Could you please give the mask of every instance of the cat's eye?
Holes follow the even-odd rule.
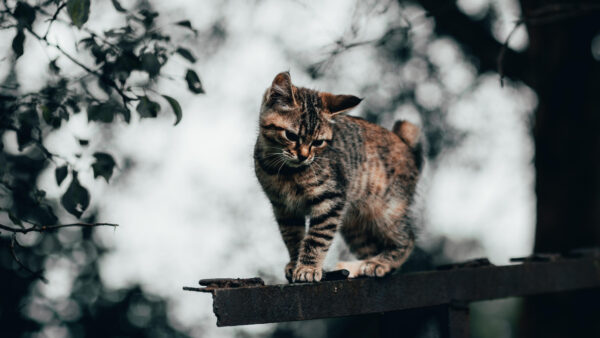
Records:
[[[323,140],[315,140],[312,142],[312,146],[316,147],[320,147],[324,145],[325,141]]]
[[[290,141],[294,142],[298,141],[298,135],[294,133],[287,130],[285,132],[285,137]]]

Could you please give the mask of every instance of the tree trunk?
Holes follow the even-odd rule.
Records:
[[[600,16],[598,11],[586,9],[573,16],[557,15],[550,21],[538,22],[532,21],[527,24],[530,45],[527,51],[532,74],[531,83],[539,99],[534,126],[537,210],[537,219],[534,252],[566,252],[575,248],[600,246],[600,63],[593,58],[590,41],[600,32]],[[522,337],[569,337],[600,336],[600,294],[596,292],[582,292],[552,296],[535,297],[526,300],[522,320]],[[524,17],[532,17],[534,12],[547,5],[547,1],[535,0],[521,0]],[[556,6],[571,5],[575,2],[562,0]]]

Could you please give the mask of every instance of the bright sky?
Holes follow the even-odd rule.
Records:
[[[89,151],[104,150],[114,154],[120,167],[128,157],[135,165],[127,175],[118,176],[108,185],[102,180],[93,180],[91,170],[82,171],[80,179],[92,192],[93,204],[100,209],[100,220],[120,223],[118,230],[105,229],[98,232],[100,239],[114,250],[103,259],[101,269],[102,279],[109,287],[118,288],[141,282],[145,291],[168,297],[171,320],[185,327],[201,325],[194,335],[213,337],[232,336],[237,329],[252,333],[266,332],[272,329],[271,324],[237,328],[216,328],[210,295],[182,292],[182,285],[195,285],[200,278],[264,276],[271,281],[283,281],[283,269],[287,256],[270,209],[253,173],[252,150],[257,132],[257,117],[262,94],[277,72],[289,69],[296,84],[339,93],[348,93],[374,100],[394,92],[399,74],[412,74],[418,82],[418,61],[390,75],[369,46],[357,48],[341,55],[319,81],[313,81],[297,63],[298,59],[319,61],[333,41],[347,34],[353,17],[360,28],[358,41],[377,37],[402,13],[423,19],[413,33],[427,41],[432,26],[417,8],[398,8],[394,1],[385,13],[357,16],[356,6],[363,1],[196,1],[153,1],[165,24],[186,17],[200,30],[207,28],[219,17],[223,17],[228,37],[216,53],[207,53],[201,45],[191,47],[200,58],[195,68],[202,78],[207,94],[200,96],[189,95],[182,80],[160,82],[159,91],[178,98],[185,112],[182,122],[173,128],[174,117],[167,113],[155,120],[134,120],[131,125],[119,125],[109,133],[94,125],[88,125],[84,113],[72,119],[66,128],[48,138],[46,144],[53,151],[70,155],[78,148],[74,136],[92,139]],[[535,105],[535,95],[525,86],[499,88],[497,74],[486,74],[477,79],[471,66],[463,61],[459,50],[451,39],[439,39],[420,46],[440,68],[443,84],[456,91],[457,97],[442,98],[437,84],[425,81],[416,90],[421,104],[435,106],[447,99],[451,124],[468,135],[459,147],[443,154],[435,170],[428,168],[421,189],[425,221],[424,239],[442,235],[455,239],[478,239],[484,251],[469,254],[489,256],[495,263],[506,263],[509,257],[527,255],[532,247],[535,203],[533,188],[533,146],[528,134],[528,117]],[[24,84],[35,90],[40,74],[45,72],[46,62],[36,62],[44,53],[34,41],[27,41],[33,51],[23,55],[18,65],[18,74]],[[50,297],[68,297],[71,277],[69,261],[55,260],[48,274],[51,284],[39,287]],[[115,12],[107,2],[94,2],[90,24],[109,25],[115,18]],[[503,9],[504,17],[494,28],[498,39],[505,38],[518,14],[512,6]],[[51,195],[58,196],[61,191],[55,187],[53,170],[47,170],[38,184]],[[53,39],[72,50],[73,32],[57,26]],[[459,1],[466,13],[477,13],[490,1]],[[164,71],[170,74],[183,74],[184,60],[175,58]],[[398,108],[396,116],[420,121],[411,106]],[[514,36],[513,48],[523,48],[527,43],[525,33]],[[10,35],[0,35],[3,51],[10,43]],[[0,74],[6,74],[6,63],[0,63]],[[373,93],[365,93],[363,88],[376,88]],[[68,61],[62,60],[64,69],[69,69]],[[455,259],[470,258],[459,253]],[[334,264],[334,251],[328,262]],[[132,4],[121,1],[126,8]]]

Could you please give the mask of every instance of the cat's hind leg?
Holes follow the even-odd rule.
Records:
[[[336,270],[345,269],[349,271],[349,278],[355,278],[361,276],[378,277],[382,277],[388,274],[392,271],[399,268],[408,258],[414,247],[414,240],[412,240],[405,246],[387,250],[370,258],[356,261],[341,261],[336,264]]]
[[[405,246],[387,250],[371,258],[364,260],[358,269],[359,275],[363,275],[373,277],[383,277],[392,271],[397,269],[405,263],[414,248],[414,240],[410,240]]]
[[[397,269],[407,260],[415,245],[415,238],[413,230],[409,224],[409,220],[401,203],[395,203],[399,207],[387,209],[385,213],[379,214],[375,218],[372,212],[368,213],[357,211],[352,218],[347,218],[342,233],[351,251],[361,260],[337,263],[336,269],[348,269],[351,278],[361,276],[382,277]]]

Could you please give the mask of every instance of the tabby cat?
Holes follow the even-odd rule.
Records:
[[[316,282],[321,280],[323,261],[336,232],[340,231],[350,249],[360,261],[338,263],[337,268],[349,269],[351,278],[363,275],[381,277],[404,264],[414,247],[415,235],[408,221],[407,211],[412,201],[421,167],[419,128],[405,121],[397,121],[392,132],[359,118],[345,115],[347,111],[359,104],[362,100],[352,95],[337,95],[294,86],[287,71],[277,75],[264,95],[259,118],[260,130],[254,151],[255,171],[259,181],[270,201],[284,241],[289,253],[290,261],[285,268],[286,277],[293,282]]]

